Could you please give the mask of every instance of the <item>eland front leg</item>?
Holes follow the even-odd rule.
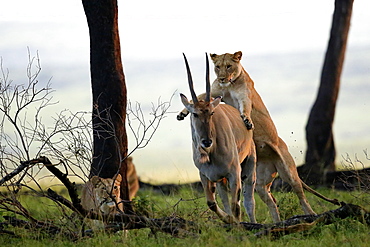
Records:
[[[201,180],[205,193],[208,207],[219,216],[222,221],[226,223],[238,223],[238,219],[237,221],[234,216],[228,214],[219,207],[216,201],[216,183],[209,180],[205,175],[201,174],[200,175]]]
[[[230,215],[232,215],[232,211],[230,206],[229,197],[228,195],[229,191],[228,182],[226,178],[224,178],[219,181],[216,183],[217,192],[221,200],[224,207],[224,211]]]
[[[227,179],[229,184],[231,196],[231,210],[233,215],[238,222],[240,221],[241,215],[240,206],[241,186],[241,173],[240,168],[239,166],[237,171],[230,174],[229,175]]]

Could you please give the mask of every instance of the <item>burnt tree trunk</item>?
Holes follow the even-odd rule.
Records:
[[[127,170],[126,159],[127,153],[127,138],[125,124],[126,115],[127,95],[125,80],[121,59],[120,42],[118,28],[118,11],[117,0],[82,0],[83,5],[89,28],[90,42],[90,60],[91,80],[93,100],[92,118],[93,128],[93,159],[90,172],[90,177],[96,175],[105,178],[111,178],[119,172],[122,176],[121,193],[121,198],[128,201]]]
[[[316,100],[311,110],[306,128],[307,152],[306,150],[305,164],[298,169],[301,176],[307,184],[318,185],[324,183],[324,172],[336,170],[334,162],[336,154],[332,127],[334,119],[336,103],[340,85],[340,80],[345,54],[347,39],[350,25],[350,21],[352,12],[353,0],[336,0],[329,41],[322,71],[320,85]]]

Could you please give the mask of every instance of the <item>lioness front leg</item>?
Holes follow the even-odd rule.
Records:
[[[248,118],[245,114],[241,114],[241,118],[242,118],[245,125],[248,130],[250,130],[254,128],[253,124],[249,116]],[[181,110],[177,116],[177,120],[179,121],[184,120],[184,119],[189,113],[189,112],[185,107],[182,111]]]
[[[254,128],[252,120],[250,116],[251,116],[252,106],[252,102],[250,94],[250,90],[246,90],[247,92],[247,94],[240,94],[238,93],[233,95],[237,100],[238,98],[239,110],[239,111],[244,122],[244,123],[248,130],[250,130]]]
[[[177,120],[179,121],[184,120],[184,119],[189,113],[189,112],[185,107],[177,116]]]
[[[185,116],[186,118],[189,113],[189,112],[185,107],[182,111],[181,110],[177,116],[177,120],[179,121],[184,120]],[[197,98],[199,100],[204,100],[206,95],[205,93],[198,95]],[[191,100],[190,102],[192,102]]]

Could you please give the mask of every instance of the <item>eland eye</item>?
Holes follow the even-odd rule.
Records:
[[[210,116],[214,115],[214,112],[212,112],[211,111]]]
[[[118,189],[118,186],[114,186],[113,188],[114,190]]]

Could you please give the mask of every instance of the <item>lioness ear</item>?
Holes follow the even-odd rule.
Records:
[[[215,62],[215,59],[219,56],[216,54],[210,54],[210,56],[213,62],[214,60]]]
[[[240,51],[236,52],[234,54],[234,59],[238,61],[240,61],[242,57],[242,52]]]
[[[114,176],[113,179],[113,181],[114,179],[116,183],[121,183],[122,179],[122,178],[121,174],[118,174]]]
[[[93,176],[90,180],[93,185],[95,185],[99,183],[100,179],[98,176]]]

